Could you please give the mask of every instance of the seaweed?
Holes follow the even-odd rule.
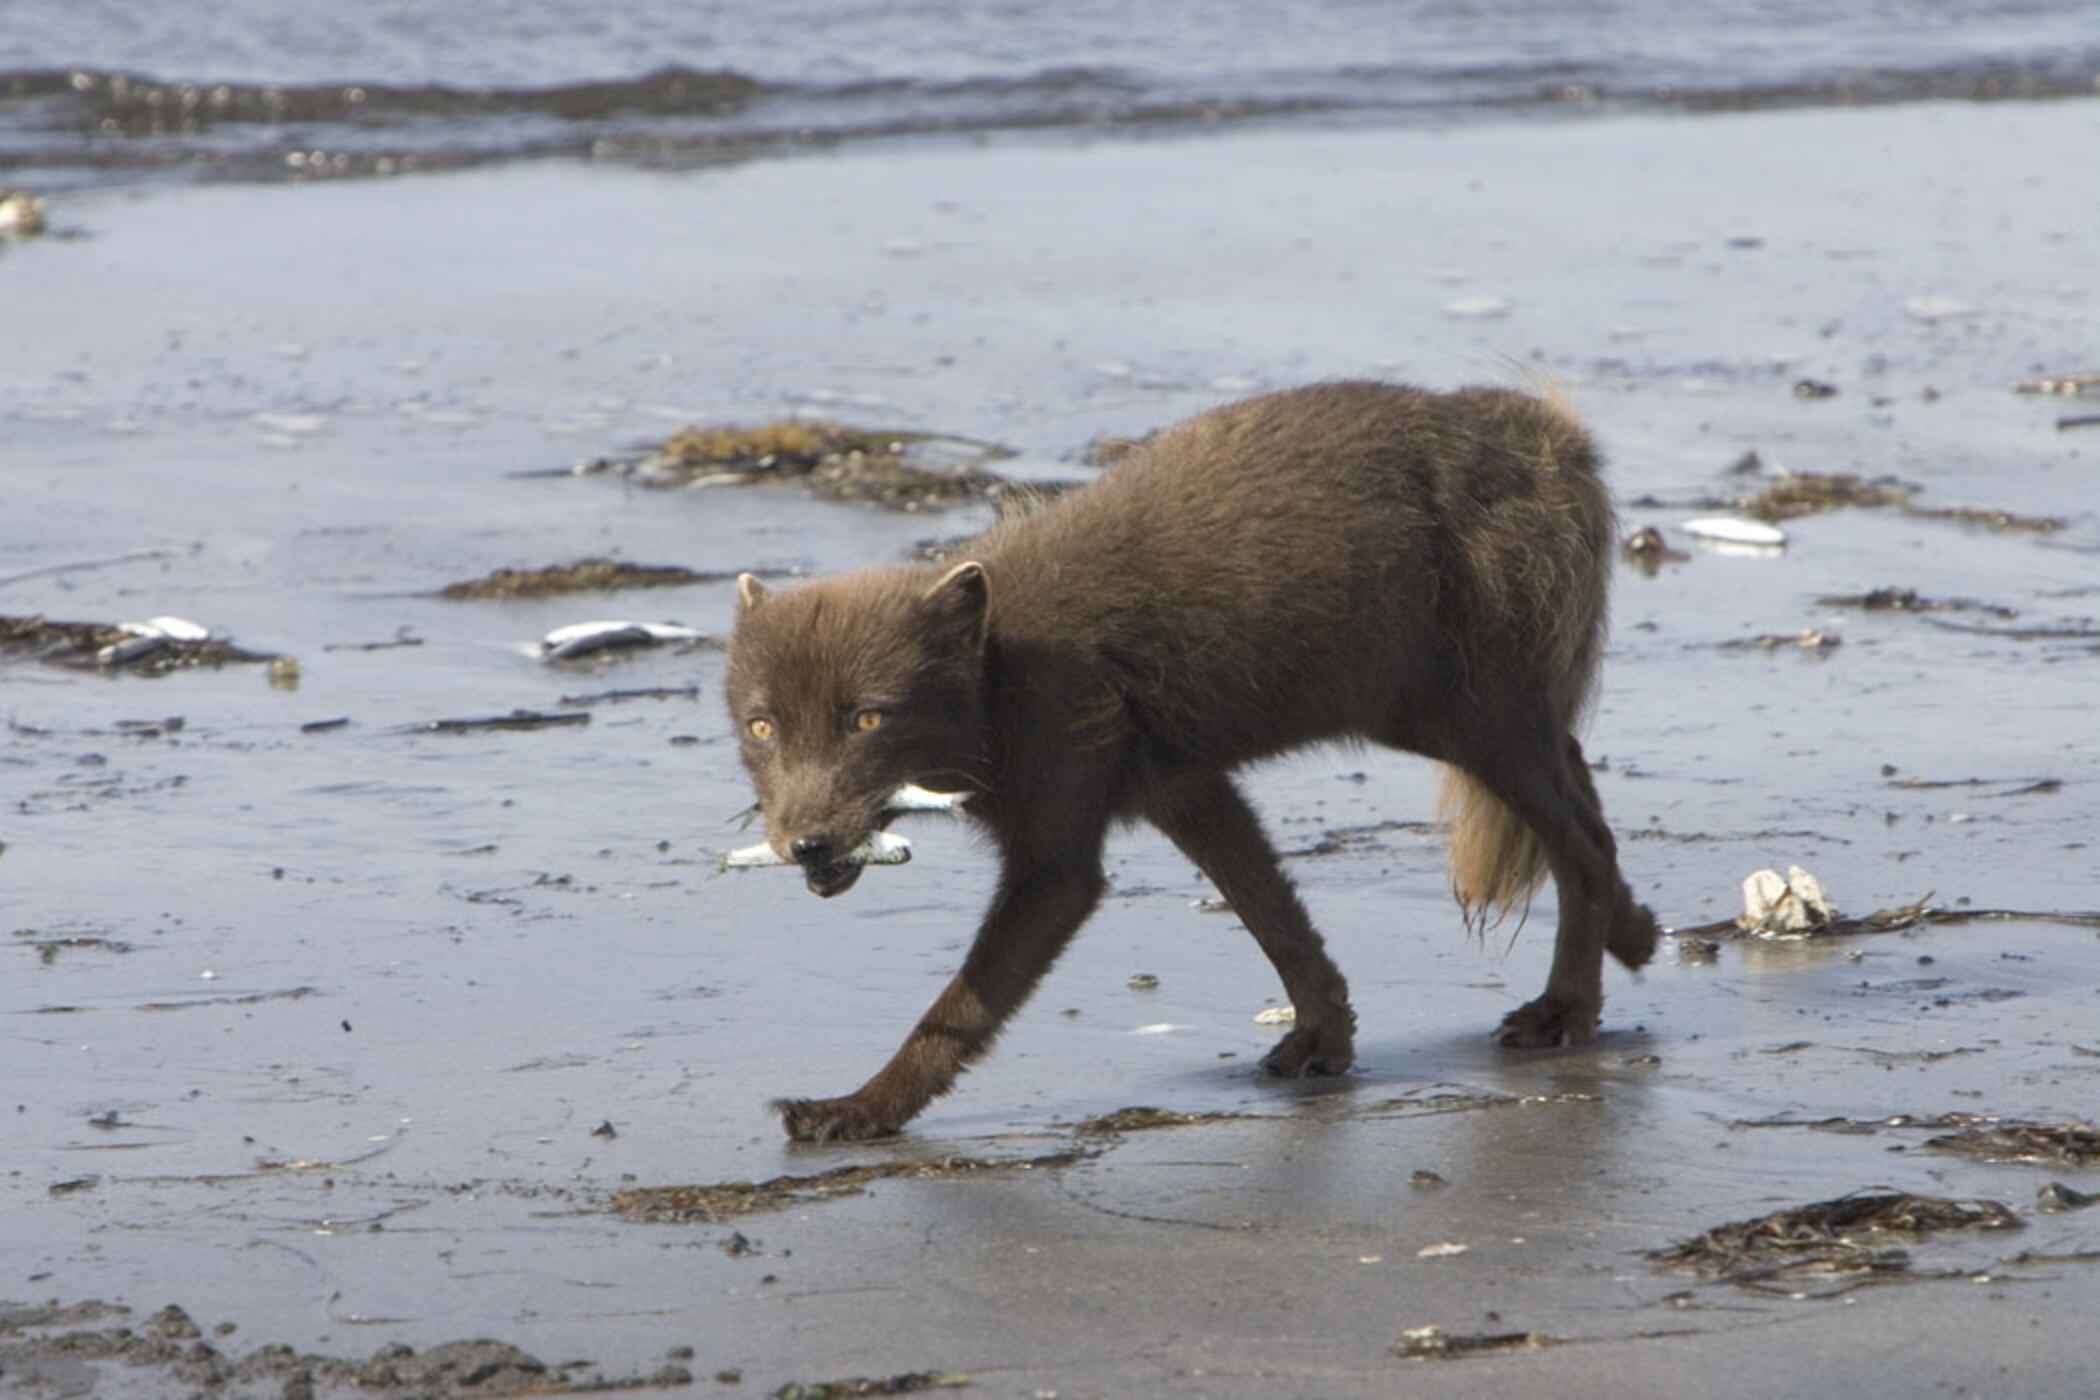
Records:
[[[1082,1121],[1072,1128],[1076,1137],[1101,1136],[1162,1128],[1244,1119],[1259,1116],[1230,1112],[1184,1112],[1148,1106],[1132,1106]]]
[[[2018,617],[2018,609],[1964,598],[1937,599],[1925,596],[1910,588],[1880,587],[1858,594],[1820,596],[1815,600],[1818,606],[1852,608],[1867,611],[1887,611],[1908,613],[1974,611],[2005,619]]]
[[[2051,516],[2032,516],[1989,507],[1930,507],[1917,505],[1914,498],[1922,488],[1893,477],[1866,478],[1857,474],[1804,472],[1785,474],[1756,493],[1735,499],[1731,505],[1748,515],[1774,523],[1849,507],[1894,509],[1915,518],[1973,525],[2003,532],[2053,533],[2066,527],[2063,519]]]
[[[2045,1124],[2030,1122],[1997,1122],[1971,1120],[1955,1132],[1926,1140],[1925,1148],[1999,1162],[2014,1162],[2085,1167],[2100,1164],[2100,1128],[2087,1124]]]
[[[1950,1230],[1996,1230],[2020,1228],[2022,1223],[2010,1208],[1998,1202],[1982,1199],[1959,1200],[1885,1191],[1864,1191],[1714,1227],[1695,1237],[1646,1255],[1658,1267],[1694,1272],[1704,1278],[1753,1290],[1798,1294],[1809,1277],[1838,1277],[1842,1283],[1817,1295],[1826,1297],[1862,1284],[1902,1277],[1953,1277],[1960,1273],[1913,1274],[1909,1252],[1891,1243],[1890,1236],[1912,1239]]]
[[[1008,492],[1062,489],[1058,486],[1018,487],[985,469],[987,464],[1015,455],[1003,445],[951,434],[858,428],[826,420],[782,419],[752,427],[692,426],[679,430],[640,458],[624,460],[601,458],[579,465],[578,475],[612,471],[648,486],[671,487],[793,483],[824,499],[911,511],[1000,498]]]
[[[847,1166],[807,1176],[785,1175],[758,1182],[733,1182],[661,1187],[639,1187],[618,1191],[610,1200],[610,1210],[624,1219],[640,1223],[714,1223],[808,1203],[862,1194],[871,1183],[891,1179],[942,1180],[1072,1166],[1089,1155],[1075,1150],[1024,1158],[983,1158],[955,1156],[919,1161],[896,1161]]]
[[[586,591],[605,591],[722,582],[735,577],[734,572],[706,572],[673,565],[648,565],[597,557],[536,568],[501,568],[478,578],[454,582],[438,590],[438,596],[450,599],[489,599],[534,598]]]

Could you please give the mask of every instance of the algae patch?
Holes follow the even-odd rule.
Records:
[[[1803,1294],[1810,1279],[1839,1279],[1839,1287],[1821,1290],[1824,1297],[1866,1282],[1887,1281],[1893,1277],[1962,1277],[1962,1270],[1915,1276],[1905,1242],[1952,1230],[2000,1230],[2021,1228],[2019,1217],[2002,1203],[1981,1199],[1958,1200],[1891,1192],[1862,1192],[1717,1226],[1695,1237],[1646,1256],[1659,1267],[1693,1271],[1702,1277],[1759,1291]]]
[[[592,557],[538,568],[501,568],[481,577],[451,583],[438,590],[439,597],[460,600],[535,598],[589,591],[609,591],[720,582],[736,577],[734,572],[709,572],[668,565],[646,565],[605,558]]]
[[[1977,1122],[1972,1120],[1955,1132],[1926,1140],[1925,1148],[1998,1162],[2016,1162],[2083,1167],[2100,1164],[2100,1129],[2088,1124],[2055,1125],[2026,1122]]]
[[[1013,450],[997,443],[933,432],[860,428],[825,420],[782,419],[752,427],[687,427],[633,459],[598,458],[578,465],[576,474],[616,473],[645,486],[668,488],[771,484],[798,486],[819,498],[913,511],[995,499],[1017,487],[986,469],[990,463],[1014,456]]]
[[[811,1175],[784,1175],[764,1181],[632,1188],[615,1193],[610,1202],[612,1212],[629,1221],[644,1223],[713,1223],[820,1201],[859,1195],[872,1183],[885,1180],[944,1180],[1069,1167],[1088,1155],[1072,1150],[1026,1158],[983,1158],[956,1156],[919,1161],[896,1161],[847,1166]]]
[[[1186,1112],[1148,1106],[1130,1106],[1107,1114],[1081,1121],[1073,1129],[1074,1134],[1081,1137],[1110,1135],[1130,1132],[1244,1119],[1260,1116],[1229,1112]]]

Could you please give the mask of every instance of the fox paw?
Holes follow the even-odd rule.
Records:
[[[856,1097],[848,1096],[834,1099],[787,1099],[775,1101],[772,1107],[780,1114],[787,1136],[794,1141],[816,1143],[865,1140],[895,1135],[900,1126]]]
[[[1547,1048],[1588,1043],[1595,1038],[1600,1007],[1598,1002],[1576,1003],[1547,994],[1506,1015],[1496,1033],[1500,1045],[1511,1048]]]
[[[1290,1078],[1344,1074],[1353,1064],[1353,1039],[1346,1031],[1331,1031],[1316,1025],[1301,1024],[1293,1028],[1261,1061],[1261,1067],[1267,1074]]]

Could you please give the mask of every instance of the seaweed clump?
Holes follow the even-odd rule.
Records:
[[[1669,1248],[1650,1252],[1647,1257],[1660,1267],[1691,1270],[1707,1278],[1755,1290],[1797,1293],[1805,1276],[1851,1276],[1834,1293],[1856,1285],[1911,1273],[1909,1252],[1891,1243],[1889,1236],[1913,1238],[1955,1229],[2001,1230],[2021,1227],[2017,1214],[2003,1204],[1983,1199],[1959,1200],[1890,1192],[1862,1192],[1722,1225]]]
[[[450,599],[501,599],[546,597],[576,592],[676,586],[722,581],[734,575],[697,571],[679,566],[645,565],[595,557],[533,569],[500,568],[482,577],[447,584],[438,595]]]
[[[1996,1161],[2087,1167],[2100,1163],[2100,1128],[2086,1124],[2055,1125],[2015,1122],[1972,1124],[1956,1132],[1928,1139],[1926,1148]]]
[[[1070,1166],[1082,1159],[1082,1154],[1068,1151],[1030,1158],[981,1158],[957,1156],[925,1161],[895,1161],[842,1167],[807,1176],[782,1176],[759,1182],[732,1182],[698,1185],[629,1188],[616,1193],[610,1203],[612,1211],[626,1220],[645,1223],[713,1223],[817,1201],[859,1195],[873,1182],[891,1179],[934,1180]]]
[[[637,461],[599,459],[580,465],[579,473],[615,471],[649,487],[695,487],[773,483],[797,485],[821,498],[910,512],[996,498],[1014,488],[985,467],[1014,453],[1001,445],[947,434],[857,428],[826,420],[783,419],[749,428],[692,426],[680,430]]]
[[[1919,507],[1914,499],[1921,488],[1892,477],[1865,478],[1856,474],[1802,472],[1783,475],[1757,493],[1736,499],[1733,506],[1748,515],[1769,522],[1785,521],[1845,507],[1894,508],[1911,517],[1978,526],[2001,532],[2012,531],[2046,534],[2065,528],[2065,520],[2051,516],[2031,516],[1990,507]]]

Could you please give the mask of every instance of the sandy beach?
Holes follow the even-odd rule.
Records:
[[[1359,1064],[1334,1083],[1259,1080],[1273,974],[1191,868],[1149,831],[1111,845],[1112,895],[988,1062],[893,1143],[791,1148],[767,1100],[847,1091],[876,1066],[956,964],[990,884],[992,861],[960,828],[916,820],[914,860],[825,903],[779,872],[717,872],[750,799],[721,708],[721,653],[697,647],[549,667],[526,644],[589,617],[729,628],[730,584],[486,603],[433,596],[453,580],[599,554],[720,573],[847,569],[980,527],[989,509],[884,513],[758,486],[661,491],[565,469],[702,424],[805,414],[1007,443],[1017,478],[1083,478],[1082,449],[1256,391],[1333,376],[1560,385],[1604,443],[1626,532],[1652,525],[1683,558],[1619,572],[1604,694],[1586,741],[1629,879],[1669,927],[1726,921],[1759,867],[1812,870],[1841,910],[2097,910],[2100,428],[2058,428],[2094,400],[2013,392],[2022,378],[2099,369],[2098,104],[2069,100],[1383,130],[885,146],[673,175],[554,162],[419,179],[91,194],[53,204],[53,234],[0,248],[0,615],[108,623],[174,613],[296,662],[117,677],[0,653],[9,1149],[0,1179],[0,1392],[275,1395],[352,1385],[352,1372],[251,1359],[267,1343],[365,1364],[383,1347],[497,1338],[553,1369],[366,1377],[380,1394],[606,1380],[743,1395],[847,1377],[964,1376],[985,1395],[1259,1395],[2090,1394],[2100,1214],[2041,1210],[2045,1185],[2100,1191],[2093,1160],[2011,1161],[1927,1144],[1999,1121],[2089,1124],[2100,1068],[2096,927],[2027,916],[1665,952],[1639,980],[1612,968],[1595,1046],[1512,1056],[1487,1033],[1544,979],[1553,912],[1469,942],[1447,895],[1429,764],[1383,753],[1317,751],[1247,781],[1357,996]],[[2015,1227],[1878,1236],[1879,1262],[1752,1279],[1665,1268],[1645,1256],[1714,1228],[1871,1189],[2005,1205]],[[1784,551],[1732,556],[1681,531],[1793,471],[1897,479],[1910,503],[1788,518]],[[633,1191],[798,1177],[875,1167],[668,1220]],[[203,1331],[153,1354],[48,1338],[147,1323],[174,1303]],[[526,708],[591,716],[550,730],[430,733],[430,721]],[[1497,1342],[1437,1360],[1404,1355],[1422,1327]],[[1836,601],[1881,588],[1975,608],[1872,610]],[[1189,1121],[1084,1125],[1139,1104]]]

